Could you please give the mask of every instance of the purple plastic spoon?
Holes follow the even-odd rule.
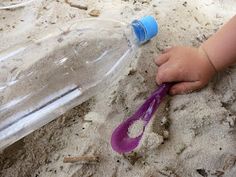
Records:
[[[160,104],[163,98],[165,97],[169,90],[172,84],[170,83],[165,83],[161,85],[160,86],[160,87],[153,92],[143,104],[139,108],[132,116],[125,120],[113,131],[111,139],[111,145],[113,149],[114,150],[119,153],[126,153],[131,151],[137,147],[141,139],[146,126],[150,120],[152,116]],[[138,136],[134,138],[129,137],[128,132],[129,127],[137,120],[142,120],[144,121],[144,125],[142,133]]]

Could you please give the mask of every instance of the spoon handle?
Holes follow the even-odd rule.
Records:
[[[147,123],[148,123],[151,118],[153,114],[156,110],[160,104],[162,100],[167,94],[170,88],[173,84],[171,83],[164,83],[160,85],[147,99],[140,107],[136,112],[134,115],[135,118],[139,117]],[[141,116],[142,115],[144,116]]]

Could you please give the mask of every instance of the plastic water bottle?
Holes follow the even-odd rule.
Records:
[[[89,19],[81,20],[66,31],[58,33],[51,33],[39,40],[20,44],[0,53],[0,149],[2,149],[51,121],[68,110],[80,104],[111,84],[117,77],[122,70],[129,64],[139,45],[145,43],[157,34],[158,30],[157,21],[151,16],[146,16],[139,20],[135,20],[129,25],[114,20]]]

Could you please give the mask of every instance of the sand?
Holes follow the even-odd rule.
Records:
[[[158,37],[141,47],[138,53],[133,59],[132,63],[125,68],[125,72],[120,76],[119,81],[113,83],[99,94],[68,112],[57,119],[4,150],[0,156],[0,176],[9,177],[45,176],[56,177],[90,177],[118,177],[123,176],[134,177],[199,177],[203,176],[214,177],[234,177],[236,173],[236,129],[235,125],[236,113],[236,68],[232,67],[217,75],[207,87],[200,91],[189,94],[170,97],[165,99],[145,131],[142,141],[138,149],[131,153],[121,155],[114,152],[110,145],[110,137],[113,129],[125,118],[131,115],[136,109],[156,87],[155,80],[156,67],[153,60],[164,48],[174,45],[185,45],[198,46],[200,42],[205,40],[221,26],[224,22],[235,14],[236,6],[236,1],[206,0],[197,1],[183,0],[170,1],[162,0],[110,1],[106,0],[96,1],[92,0],[80,1],[88,10],[80,9],[67,3],[63,0],[36,0],[25,8],[0,11],[0,31],[1,41],[0,50],[23,41],[40,38],[46,30],[54,28],[67,29],[65,23],[71,23],[75,20],[86,17],[90,17],[89,13],[93,10],[99,10],[101,19],[107,17],[128,22],[135,18],[148,14],[153,15],[159,20],[160,28],[160,33]],[[76,157],[85,155],[99,157],[99,162],[91,164],[71,163],[63,163],[64,157]]]
[[[146,123],[142,120],[137,120],[135,121],[129,126],[128,131],[128,135],[130,138],[134,138],[140,136],[142,134],[145,124]]]

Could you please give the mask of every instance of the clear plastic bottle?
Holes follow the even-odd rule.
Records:
[[[135,20],[129,25],[117,21],[101,19],[89,19],[81,20],[73,26],[68,31],[55,34],[46,35],[43,39],[18,45],[0,53],[0,149],[4,148],[56,118],[75,106],[80,104],[94,95],[100,90],[108,86],[111,82],[115,80],[124,67],[129,64],[136,50],[136,47],[152,38],[157,34],[158,28],[157,24],[154,18],[150,16],[146,16],[140,20]]]

